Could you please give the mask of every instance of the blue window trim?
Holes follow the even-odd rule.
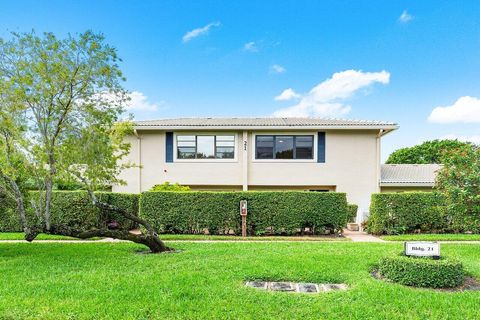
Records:
[[[326,137],[325,132],[318,132],[317,147],[317,162],[320,163],[325,163],[326,153]]]
[[[168,163],[172,163],[173,161],[173,151],[174,153],[173,146],[173,132],[166,132],[166,151],[165,153],[166,157],[165,161]]]

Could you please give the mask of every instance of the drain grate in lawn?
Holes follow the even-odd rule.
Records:
[[[248,287],[256,288],[256,289],[268,291],[290,292],[301,293],[319,293],[333,291],[343,290],[347,290],[348,286],[345,284],[326,284],[306,283],[284,282],[272,282],[257,280],[252,281],[248,281],[244,284]]]

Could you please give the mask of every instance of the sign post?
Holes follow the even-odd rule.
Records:
[[[248,212],[247,207],[247,200],[241,200],[240,203],[240,213],[242,221],[242,237],[246,237],[247,235],[247,216]]]
[[[434,259],[440,259],[440,244],[436,242],[405,242],[404,245],[405,251],[405,255],[408,256],[427,257],[431,257]]]

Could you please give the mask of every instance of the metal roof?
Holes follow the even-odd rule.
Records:
[[[443,165],[435,164],[381,164],[381,178],[380,185],[383,186],[434,186],[436,177],[437,171],[441,169]]]
[[[136,129],[155,129],[159,130],[180,129],[275,129],[316,128],[345,129],[384,129],[389,131],[397,129],[398,125],[394,122],[382,121],[338,119],[315,118],[311,117],[299,118],[284,118],[267,117],[263,118],[184,118],[135,121],[134,125]]]

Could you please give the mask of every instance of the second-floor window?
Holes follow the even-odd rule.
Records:
[[[234,159],[235,151],[235,137],[233,134],[229,135],[225,134],[226,135],[177,135],[177,159]]]
[[[255,159],[313,159],[313,149],[314,139],[313,135],[256,135],[256,150]]]

